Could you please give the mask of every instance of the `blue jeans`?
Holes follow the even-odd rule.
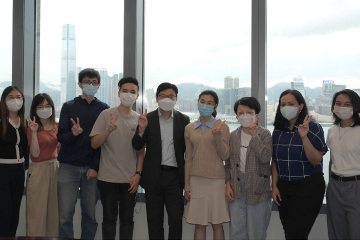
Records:
[[[244,240],[255,239],[260,240],[266,238],[266,232],[270,221],[271,211],[271,199],[252,205],[245,203],[246,192],[245,194],[245,177],[243,173],[241,173],[241,199],[235,199],[234,203],[229,203],[230,221],[229,229],[230,235],[230,239]]]
[[[81,239],[94,239],[98,225],[95,218],[95,207],[99,195],[97,185],[97,178],[87,180],[86,175],[89,168],[88,166],[76,166],[68,164],[60,163],[58,174],[58,197],[59,219],[59,238],[74,238],[73,223],[73,218],[75,211],[75,205],[76,205],[78,196],[80,197],[81,215]]]

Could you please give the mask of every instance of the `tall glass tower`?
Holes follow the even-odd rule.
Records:
[[[76,45],[75,30],[75,26],[71,24],[64,24],[62,32],[62,43],[61,66],[61,105],[66,101],[73,99],[76,95],[77,74],[76,63]]]

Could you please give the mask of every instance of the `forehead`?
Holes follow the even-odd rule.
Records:
[[[14,96],[18,96],[18,95],[22,96],[20,92],[17,90],[13,90],[6,96],[10,96],[10,95]]]
[[[47,100],[46,99],[45,97],[43,101],[44,102],[42,102],[38,105],[48,105],[49,104]]]
[[[127,90],[133,90],[137,91],[137,86],[135,84],[131,83],[124,83],[121,87],[120,89],[122,90],[126,89]]]
[[[287,94],[283,96],[282,95],[281,102],[292,102],[297,103],[297,101],[294,95],[293,95],[289,93],[290,94]]]
[[[254,111],[254,109],[252,109],[249,107],[245,105],[238,105],[237,110],[237,112],[243,112]]]
[[[351,102],[350,97],[346,94],[341,94],[337,96],[336,101],[345,102]]]
[[[160,92],[159,94],[172,95],[170,94],[175,95],[176,95],[175,91],[174,90],[170,88],[171,89],[166,89]]]
[[[200,98],[200,100],[209,101],[213,101],[214,103],[214,97],[211,95],[201,95]]]

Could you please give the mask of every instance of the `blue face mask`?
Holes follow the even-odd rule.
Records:
[[[198,104],[198,110],[201,116],[206,117],[210,116],[212,114],[214,110],[214,106],[209,106],[205,104]]]
[[[83,85],[83,93],[87,96],[93,97],[97,92],[98,88],[98,86],[88,85]]]

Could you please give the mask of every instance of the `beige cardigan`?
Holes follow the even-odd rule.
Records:
[[[186,126],[185,131],[186,156],[185,161],[185,191],[190,191],[189,180],[190,182],[190,176],[198,176],[215,179],[225,179],[226,176],[223,163],[229,156],[229,146],[230,134],[228,125],[226,123],[222,126],[220,134],[213,134],[211,128],[208,128],[202,133],[201,127],[194,129],[194,121]],[[214,126],[216,126],[215,122]]]

